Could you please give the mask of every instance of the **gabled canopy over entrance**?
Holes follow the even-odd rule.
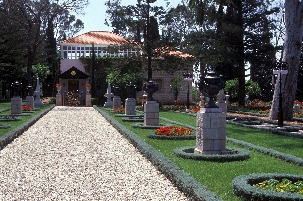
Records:
[[[75,67],[73,65],[73,67],[66,71],[60,75],[59,74],[59,78],[64,79],[85,79],[89,77],[90,76],[86,74]]]

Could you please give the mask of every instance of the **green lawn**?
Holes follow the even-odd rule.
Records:
[[[0,121],[0,124],[8,124],[12,127],[8,128],[1,128],[0,131],[0,137],[4,135],[10,131],[16,128],[33,117],[37,114],[41,112],[41,111],[46,109],[50,107],[50,105],[45,105],[43,108],[37,109],[30,113],[25,113],[30,115],[26,116],[19,116],[17,117],[22,119],[19,121]],[[11,105],[11,102],[7,101],[3,102],[0,102],[0,115],[10,115],[11,113],[10,109]],[[25,104],[25,102],[22,103]],[[8,109],[10,110],[5,110]],[[6,111],[3,111],[4,110]]]
[[[176,140],[156,140],[148,138],[147,134],[154,131],[154,129],[145,129],[133,128],[130,122],[122,122],[122,118],[118,117],[114,117],[120,122],[147,142],[173,162],[192,176],[198,181],[214,192],[225,201],[235,201],[240,199],[233,195],[232,186],[232,181],[236,176],[254,173],[284,173],[303,174],[303,168],[257,152],[250,150],[250,159],[246,161],[236,162],[229,162],[225,163],[215,162],[197,161],[175,157],[172,153],[175,148],[186,146],[195,146],[195,140],[186,140],[182,141]],[[302,148],[303,146],[303,140],[301,139],[276,135],[258,130],[232,125],[227,125],[227,136],[236,139],[279,151],[279,152],[291,154],[303,158]],[[194,117],[179,113],[167,112],[160,112],[160,117],[164,117],[171,120],[194,126],[196,125],[196,118]],[[228,142],[227,146],[232,147],[239,147]],[[162,123],[168,123],[162,120],[161,120]],[[108,112],[113,116],[115,114]]]

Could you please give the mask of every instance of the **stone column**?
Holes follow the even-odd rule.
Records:
[[[17,114],[22,114],[22,98],[19,96],[13,96],[15,97],[11,98],[11,113],[12,115]]]
[[[133,98],[127,98],[125,104],[125,115],[135,115],[136,113],[136,100]]]
[[[62,97],[61,93],[57,93],[56,96],[56,106],[62,106]]]
[[[114,111],[118,109],[118,108],[122,108],[121,105],[121,98],[118,96],[114,96],[113,101],[113,109]]]
[[[26,99],[26,105],[30,107],[32,111],[33,109],[34,111],[34,97],[32,96],[27,96]]]
[[[226,150],[226,113],[222,113],[222,108],[201,108],[197,114],[196,125],[196,147],[193,153],[204,154],[223,154],[227,153]]]
[[[91,94],[86,94],[86,105],[87,107],[91,107],[92,106],[91,99]]]
[[[156,101],[146,101],[144,109],[144,126],[159,126],[159,103]]]

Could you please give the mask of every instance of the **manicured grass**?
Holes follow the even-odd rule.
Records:
[[[273,149],[280,152],[293,155],[298,157],[303,158],[303,154],[302,150],[303,146],[303,139],[301,138],[290,137],[279,135],[274,134],[270,132],[264,131],[228,124],[226,126],[226,131],[227,137],[236,139],[251,143],[255,145],[264,147],[269,149]],[[164,112],[160,112],[161,117],[169,118],[171,120],[188,124],[194,126],[196,125],[196,117],[185,115],[180,113]]]
[[[0,129],[0,137],[4,135],[10,131],[16,128],[33,117],[37,114],[41,112],[41,111],[46,109],[50,107],[50,105],[45,105],[45,106],[30,113],[24,113],[26,114],[30,114],[27,116],[18,116],[16,117],[23,119],[19,121],[0,121],[0,124],[8,124],[11,126],[10,128]],[[10,109],[11,103],[9,102],[0,102],[0,111],[5,109]],[[11,111],[9,110],[8,111],[2,112],[1,111],[0,115],[4,115],[11,114]]]
[[[282,173],[303,174],[303,168],[257,152],[250,150],[250,159],[246,161],[222,163],[216,162],[197,161],[180,158],[173,155],[173,150],[178,147],[189,146],[195,146],[195,140],[156,140],[148,138],[147,134],[154,131],[154,129],[145,129],[133,128],[130,122],[122,122],[122,118],[116,117],[119,122],[135,133],[173,162],[201,183],[214,192],[225,201],[235,201],[239,200],[233,193],[232,187],[231,185],[234,178],[240,175],[245,175],[253,173]],[[229,138],[233,134],[233,138],[245,141],[257,145],[272,149],[279,146],[272,143],[265,143],[274,139],[278,142],[284,137],[265,132],[233,125],[227,125],[227,134]],[[193,126],[196,126],[196,118],[194,117],[178,113],[166,112],[160,112],[160,116],[174,121]],[[295,146],[293,147],[287,147],[287,152],[285,150],[286,147],[278,149],[281,152],[286,153],[295,153],[299,150],[299,146]],[[253,135],[258,136],[263,135],[265,141],[260,144],[259,143],[260,138],[253,138]],[[285,137],[288,144],[299,140],[298,139]],[[232,147],[239,147],[228,142],[227,146]],[[237,138],[236,134],[243,138]],[[113,116],[114,116],[114,113],[108,112]],[[301,154],[295,156],[301,157]],[[247,136],[247,141],[246,140],[245,136]]]

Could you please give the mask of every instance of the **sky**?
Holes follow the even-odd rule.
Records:
[[[88,1],[90,2],[88,6],[84,9],[85,15],[80,15],[76,17],[80,19],[84,22],[84,29],[80,31],[77,35],[79,35],[85,33],[89,31],[112,31],[112,28],[105,25],[106,12],[107,6],[104,5],[107,0],[92,0]],[[162,6],[166,9],[166,3],[167,1],[162,0],[158,0],[154,3],[150,5],[155,6]],[[122,0],[122,5],[135,5],[137,2],[137,0]],[[167,0],[169,1],[171,6],[175,7],[176,5],[181,4],[182,0]]]

